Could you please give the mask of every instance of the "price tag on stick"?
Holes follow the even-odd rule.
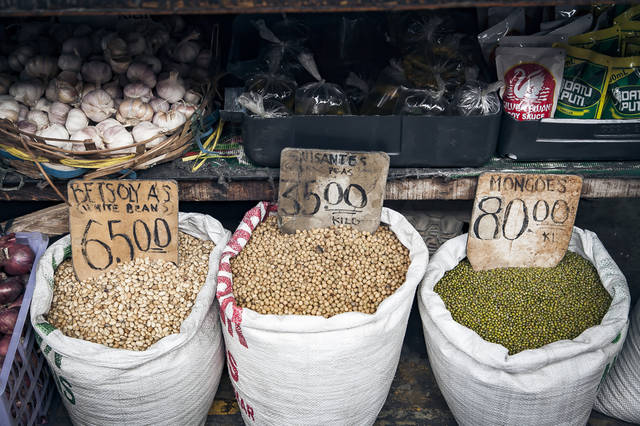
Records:
[[[568,247],[577,210],[582,186],[582,178],[574,175],[495,173],[483,173],[479,178],[472,214],[467,245],[467,256],[474,270],[484,270],[507,267],[552,267],[557,265],[564,256]]]
[[[372,233],[377,229],[379,225],[389,165],[389,156],[383,152],[341,151],[285,148],[281,154],[278,212],[281,222],[281,230],[286,233],[317,228],[323,228],[335,225],[350,225],[358,229]]]
[[[77,279],[82,280],[101,275],[123,263],[139,258],[160,259],[178,264],[178,189],[175,181],[167,180],[75,180],[68,183],[69,216],[73,264]]]

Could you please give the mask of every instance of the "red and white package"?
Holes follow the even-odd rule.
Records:
[[[545,48],[497,47],[496,52],[496,67],[499,80],[505,83],[500,93],[505,111],[519,121],[534,120],[553,117],[555,112],[558,97],[561,86],[565,59],[565,51],[560,48]]]

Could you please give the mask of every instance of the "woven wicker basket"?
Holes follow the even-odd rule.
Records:
[[[49,145],[45,142],[45,138],[20,131],[15,124],[7,120],[0,119],[0,149],[23,160],[32,162],[37,166],[39,162],[70,167],[96,169],[83,176],[88,179],[103,177],[120,171],[124,169],[139,170],[148,168],[156,164],[173,160],[181,155],[193,140],[192,128],[198,120],[203,115],[204,107],[200,106],[191,119],[156,146],[150,147],[145,145],[155,138],[121,147],[108,149],[97,149],[91,140],[73,143],[84,143],[86,151],[72,151]],[[47,141],[70,142],[66,140],[46,138]],[[131,150],[135,149],[135,153],[126,152]],[[46,174],[43,169],[39,171]]]

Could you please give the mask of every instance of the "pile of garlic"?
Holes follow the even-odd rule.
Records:
[[[134,20],[123,20],[113,29],[55,23],[35,22],[20,25],[0,50],[0,77],[0,118],[13,122],[23,132],[42,137],[47,144],[68,150],[81,151],[95,148],[89,143],[86,147],[84,141],[92,142],[96,149],[115,149],[115,153],[135,152],[135,148],[116,149],[138,142],[147,141],[148,148],[157,145],[179,129],[193,115],[202,99],[203,88],[209,77],[208,69],[211,59],[211,51],[204,48],[198,31],[187,27],[182,18],[175,16],[161,22]]]

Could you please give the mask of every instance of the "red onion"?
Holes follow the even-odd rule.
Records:
[[[23,280],[19,277],[12,277],[4,281],[0,282],[0,304],[4,305],[15,301],[22,292],[24,288]]]
[[[12,308],[6,309],[0,312],[0,332],[2,333],[9,334],[13,333],[18,316],[19,312],[19,308]]]
[[[15,307],[20,308],[22,304],[24,294],[21,294],[18,298],[9,305],[8,308],[13,308]]]
[[[19,275],[29,273],[33,264],[35,255],[29,246],[17,243],[15,238],[15,234],[12,233],[0,238],[0,253],[1,265],[6,273],[10,275]]]
[[[0,340],[0,359],[3,361],[8,352],[9,346],[12,336],[11,334],[5,334]]]

